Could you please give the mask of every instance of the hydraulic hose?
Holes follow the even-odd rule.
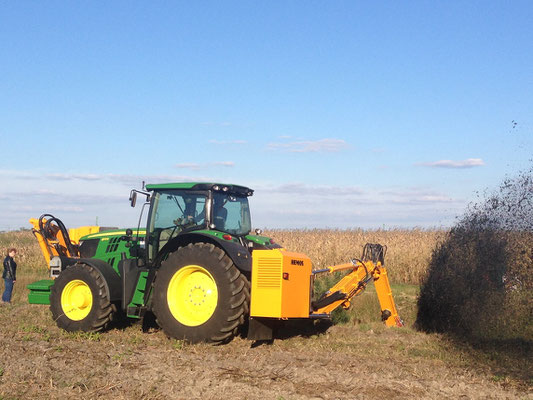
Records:
[[[70,256],[74,256],[78,253],[73,245],[69,236],[68,231],[62,221],[50,214],[44,214],[39,217],[39,226],[41,235],[47,240],[52,240],[56,239],[56,238],[51,227],[52,222],[56,222],[55,223],[61,232],[68,250]],[[46,222],[43,227],[43,219],[47,218]]]

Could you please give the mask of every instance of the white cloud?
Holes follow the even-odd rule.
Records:
[[[312,141],[296,141],[285,143],[269,143],[267,147],[270,150],[277,150],[289,152],[303,153],[316,152],[339,152],[347,148],[348,144],[343,139],[328,138]]]
[[[255,193],[251,200],[254,226],[262,228],[332,228],[421,227],[432,227],[451,224],[454,217],[465,207],[465,200],[454,198],[444,193],[428,188],[364,188],[352,186],[312,185],[301,183],[288,183],[280,185],[254,185]]]
[[[54,180],[76,180],[93,181],[100,180],[102,179],[100,175],[94,174],[71,174],[59,173],[56,173],[52,174],[46,174],[45,177]]]
[[[179,175],[137,175],[115,174],[69,174],[63,173],[45,174],[36,172],[18,171],[12,171],[0,170],[0,175],[5,179],[28,180],[47,182],[51,181],[68,183],[69,182],[84,181],[88,183],[93,182],[100,182],[121,183],[128,186],[140,184],[142,181],[149,182],[169,182],[192,181],[197,181],[199,177],[194,177]],[[190,168],[196,164],[190,164]],[[49,189],[40,189],[44,191]]]
[[[385,198],[387,202],[400,205],[422,205],[426,204],[438,206],[447,203],[453,203],[455,200],[449,196],[432,190],[417,188],[408,188],[401,190],[389,190],[380,192],[378,196]]]
[[[302,183],[289,183],[269,188],[268,191],[275,193],[281,193],[299,196],[306,195],[333,196],[357,196],[363,194],[363,190],[357,187],[349,186],[344,187],[325,185],[310,185]]]
[[[187,169],[198,170],[206,167],[206,164],[192,163],[179,163],[181,164],[176,164],[175,167],[181,169]]]
[[[212,139],[213,140],[209,140],[210,145],[211,144],[224,145],[241,145],[246,144],[249,142],[245,140],[231,140],[227,141]]]
[[[104,226],[116,226],[131,227],[136,226],[139,218],[140,207],[130,208],[128,200],[131,187],[141,188],[142,181],[149,183],[195,181],[212,181],[212,177],[204,178],[175,175],[137,175],[115,174],[85,174],[45,173],[41,171],[30,171],[0,170],[0,179],[4,185],[0,198],[0,230],[17,229],[21,227],[29,228],[28,219],[38,217],[44,213],[51,213],[63,220],[67,227],[90,225],[94,224],[96,219]]]
[[[443,168],[458,169],[471,168],[480,166],[484,166],[485,164],[483,160],[479,158],[468,158],[470,159],[456,161],[450,160],[442,160],[431,162],[426,162],[418,164],[422,166],[436,168]]]
[[[47,213],[64,212],[76,212],[76,213],[85,211],[85,209],[79,206],[55,205],[50,205],[46,210]],[[30,205],[21,206],[13,207],[11,210],[15,212],[20,212],[29,213],[27,212],[34,214],[37,218],[44,211],[38,207]]]
[[[217,161],[219,162],[201,163],[184,163],[176,164],[175,167],[177,168],[184,169],[199,170],[206,169],[210,167],[234,167],[235,163],[232,161]]]
[[[210,163],[215,166],[233,167],[235,166],[235,163],[231,161],[222,161],[220,162],[216,162]]]
[[[374,187],[343,186],[289,182],[282,184],[257,184],[242,181],[256,191],[251,200],[253,228],[309,228],[400,227],[450,225],[465,206],[465,200],[454,198],[446,193],[427,187],[404,188],[400,187]],[[128,200],[129,191],[132,187],[141,188],[141,181],[149,183],[165,182],[198,181],[214,182],[220,180],[213,176],[199,178],[195,177],[175,175],[78,174],[49,174],[38,172],[0,170],[0,177],[5,187],[0,196],[0,230],[28,227],[28,219],[49,212],[63,220],[67,227],[72,227],[95,224],[96,219],[102,226],[135,227],[139,218],[140,207],[130,208]],[[219,165],[231,167],[234,163],[221,161]],[[32,179],[31,184],[21,178]]]

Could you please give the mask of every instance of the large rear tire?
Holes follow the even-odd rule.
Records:
[[[77,264],[62,271],[51,288],[50,301],[50,308],[53,318],[59,327],[70,332],[75,331],[94,332],[104,330],[112,319],[114,307],[109,298],[104,279],[98,271],[86,264]]]
[[[230,257],[221,249],[212,244],[202,243],[195,243],[180,248],[169,256],[162,264],[156,276],[153,294],[153,309],[158,324],[169,337],[186,340],[191,343],[203,342],[220,343],[227,343],[236,335],[243,324],[248,313],[250,297],[248,280],[236,267]]]

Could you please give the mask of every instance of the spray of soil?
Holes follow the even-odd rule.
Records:
[[[468,338],[488,340],[504,340],[515,339],[533,342],[533,256],[533,166],[514,178],[505,180],[496,193],[485,195],[485,199],[469,207],[465,214],[451,230],[444,241],[434,250],[429,269],[418,300],[418,312],[416,324],[419,329],[430,332],[447,332]]]

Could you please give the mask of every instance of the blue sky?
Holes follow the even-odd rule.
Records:
[[[471,200],[531,163],[533,142],[533,5],[530,1],[428,2],[174,2],[19,2],[0,2],[0,183],[0,230],[28,227],[27,219],[48,211],[63,220],[67,226],[89,225],[134,226],[140,209],[130,209],[127,200],[130,188],[146,183],[177,181],[224,181],[250,186],[256,190],[251,202],[254,228],[372,228],[450,226]]]

